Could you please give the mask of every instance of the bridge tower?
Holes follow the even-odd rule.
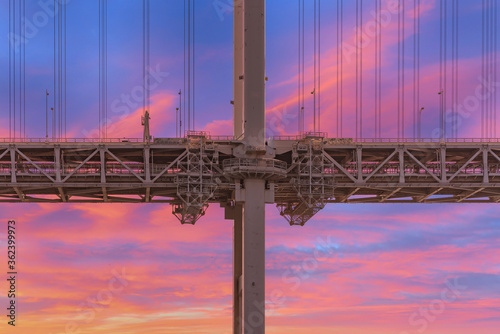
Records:
[[[235,199],[232,205],[226,207],[229,216],[234,220],[233,237],[233,333],[265,333],[265,205],[266,193],[272,193],[266,187],[266,180],[273,173],[266,171],[266,159],[273,159],[266,150],[265,139],[265,0],[234,0],[234,136],[242,139],[242,145],[234,149],[235,157],[229,172],[236,185]]]

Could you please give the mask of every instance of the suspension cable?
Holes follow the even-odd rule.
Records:
[[[490,58],[490,75],[491,79],[494,79],[494,71],[495,67],[494,62],[495,58],[494,56],[495,48],[494,50],[495,40],[495,21],[494,23],[495,15],[495,11],[494,0],[491,0],[490,13],[491,11],[491,16],[490,23],[491,27]],[[494,137],[495,127],[495,111],[494,98],[493,96],[497,94],[494,92],[490,102],[491,108],[491,129],[490,133],[491,137]],[[493,86],[494,84],[492,80],[489,80],[490,84],[490,93],[495,91]]]
[[[187,86],[186,82],[187,64],[187,56],[186,51],[187,47],[186,24],[187,20],[186,13],[187,15],[186,6],[186,0],[184,0],[184,18],[183,22],[184,38],[184,75],[183,79],[184,89],[184,99],[183,116],[184,120],[183,125],[183,131],[185,134],[186,130],[186,112]]]
[[[489,92],[494,92],[495,91],[493,86],[494,72],[495,67],[494,62],[495,57],[494,56],[495,48],[494,50],[495,38],[495,24],[494,20],[496,15],[494,15],[495,11],[494,1],[492,0],[489,7],[490,17],[490,32],[489,55],[490,59],[489,66],[489,72],[491,80],[489,80],[490,86]],[[489,102],[490,106],[491,113],[490,120],[490,137],[494,138],[495,122],[494,96],[497,93],[493,93],[493,95]]]
[[[12,86],[12,43],[9,42],[9,140],[12,140]],[[9,37],[12,38],[12,0],[9,0]]]
[[[444,105],[441,101],[445,100],[444,99],[444,89],[443,82],[444,78],[443,73],[443,64],[444,66],[443,59],[443,51],[445,46],[443,44],[443,25],[444,21],[443,14],[443,0],[441,0],[440,3],[440,93],[439,91],[440,97],[440,138],[444,138],[443,127],[444,129],[444,118],[443,113],[444,115],[443,105]]]
[[[490,70],[490,44],[489,46],[490,38],[490,0],[486,0],[486,19],[485,26],[486,24],[485,37],[485,58],[486,56],[485,65],[485,76],[489,76]],[[485,111],[486,115],[485,126],[485,132],[486,138],[490,138],[490,114],[491,110],[490,109],[489,100],[485,98],[484,104],[485,102]],[[486,89],[489,91],[490,87],[489,81]]]
[[[107,52],[108,46],[108,22],[107,24],[108,18],[108,1],[104,0],[104,40],[104,59],[103,59],[105,68],[103,72],[104,76],[104,134],[104,138],[107,138],[108,107],[108,103],[107,99],[108,95],[108,50]],[[149,87],[148,90],[149,92]]]
[[[398,11],[398,98],[397,105],[398,105],[397,109],[398,113],[397,122],[398,126],[397,127],[398,139],[402,138],[401,137],[400,127],[401,121],[401,11]],[[399,9],[401,6],[401,0],[398,0]]]
[[[359,126],[359,90],[358,92],[359,84],[359,0],[356,0],[356,31],[355,44],[356,52],[355,50],[356,56],[356,87],[355,92],[356,90],[355,97],[356,101],[355,105],[355,136],[356,142],[358,138]]]
[[[342,51],[343,45],[343,26],[344,22],[343,17],[343,0],[340,0],[340,137],[343,137],[343,55]]]
[[[495,24],[494,31],[494,82],[497,83],[498,81],[498,0],[495,0],[494,19]],[[497,117],[498,111],[497,107],[498,93],[494,94],[494,100],[495,120],[494,118],[495,128],[494,137],[497,138],[497,130],[498,126]]]
[[[24,133],[24,138],[26,138],[26,43],[22,42],[21,44],[23,49],[23,119],[24,125],[23,123]],[[26,2],[27,1],[23,0],[23,12],[22,16],[26,19]],[[26,36],[26,23],[24,23],[22,36]]]
[[[318,0],[318,131],[321,131],[321,0]]]
[[[143,15],[142,19],[143,27],[142,32],[143,34],[142,39],[143,45],[142,56],[143,64],[142,68],[143,72],[142,74],[143,78],[143,116],[147,110],[147,89],[146,68],[146,0],[143,0],[143,11],[142,15]]]
[[[193,16],[192,25],[193,33],[192,31],[193,37],[192,35],[193,41],[193,47],[192,45],[193,51],[192,59],[193,65],[193,84],[192,82],[193,90],[193,101],[192,124],[192,128],[194,132],[195,130],[195,104],[196,98],[195,100],[196,88],[195,84],[196,82],[196,53],[195,32],[196,32],[195,25],[196,20],[195,13],[196,13],[195,8],[195,1],[193,0]]]
[[[413,7],[414,14],[413,29],[414,27],[413,36],[413,138],[416,138],[416,125],[417,121],[416,116],[418,105],[417,107],[416,100],[416,67],[417,57],[416,58],[417,47],[417,1],[414,1],[414,9]]]
[[[67,9],[65,4],[64,9],[64,31],[65,29],[64,36],[64,104],[65,102],[64,109],[64,122],[65,140],[67,137]]]
[[[482,0],[482,78],[484,81],[485,77],[485,0]],[[485,139],[485,103],[484,99],[481,99],[481,138]]]
[[[99,109],[99,116],[98,120],[99,134],[99,139],[103,138],[102,137],[102,102],[103,98],[102,93],[103,89],[102,88],[102,65],[103,67],[102,60],[102,15],[103,17],[102,8],[102,0],[99,0]]]
[[[402,3],[402,46],[401,57],[402,75],[401,90],[402,88],[401,95],[402,102],[401,109],[402,107],[401,118],[401,130],[402,138],[405,138],[405,71],[405,18],[406,14],[405,9],[405,0],[403,0]]]
[[[313,76],[314,80],[313,89],[313,131],[316,132],[316,105],[317,83],[317,0],[314,0],[314,30],[313,28],[314,34],[314,39],[313,43],[314,47],[313,54],[313,66],[314,72]]]
[[[456,32],[455,30],[456,37],[456,41],[455,45],[456,49],[456,71],[455,75],[456,79],[455,90],[456,88],[455,97],[456,98],[455,105],[456,110],[455,115],[455,125],[456,123],[455,130],[455,138],[458,138],[458,113],[459,95],[460,80],[459,82],[460,69],[459,46],[459,36],[460,38],[459,29],[459,2],[460,1],[456,0],[456,4],[455,7],[456,11],[455,15],[456,19]]]
[[[23,63],[22,52],[22,42],[20,46],[19,59],[19,138],[22,138],[22,125],[23,121],[22,116],[22,107],[23,109],[22,98],[23,92],[22,87],[23,83],[22,78]],[[22,32],[22,1],[19,1],[19,34],[23,33]]]
[[[302,107],[302,131],[305,131],[305,86],[306,88],[305,81],[305,0],[302,0],[302,103],[304,104]]]
[[[459,97],[460,79],[459,81],[460,75],[460,59],[459,55],[460,49],[459,50],[460,36],[460,29],[459,22],[460,18],[459,13],[459,8],[460,1],[456,0],[455,11],[456,9],[455,17],[456,17],[455,21],[456,27],[455,35],[457,40],[455,44],[456,50],[456,54],[457,60],[455,64],[456,68],[455,78],[457,81],[455,85],[455,108],[457,108],[455,118],[456,129],[455,132],[455,138],[458,138],[458,109]]]
[[[489,23],[490,15],[490,0],[487,0],[486,4],[487,4],[486,10],[485,27],[486,25],[485,36],[485,76],[489,76],[490,70],[490,54],[489,50],[490,34],[490,21]],[[485,98],[485,111],[486,115],[485,124],[485,132],[486,138],[490,138],[490,119],[491,113],[490,115],[491,110],[490,109],[489,100]],[[489,92],[490,86],[488,81],[487,88]]]
[[[418,0],[418,20],[417,24],[418,26],[417,55],[417,105],[418,113],[421,113],[420,96],[420,62],[421,32],[421,25],[420,27],[421,21],[421,4],[420,0]],[[421,134],[421,115],[419,115],[419,138]]]
[[[378,128],[378,44],[379,46],[378,40],[379,36],[378,25],[378,11],[379,13],[378,4],[378,0],[375,0],[375,21],[376,27],[375,38],[374,59],[375,57],[374,76],[375,83],[374,86],[374,137],[377,138]]]
[[[16,97],[17,99],[16,90],[16,75],[17,71],[16,64],[16,57],[15,50],[14,48],[13,61],[13,67],[14,71],[13,76],[13,129],[14,141],[16,138],[16,110],[17,112],[16,105]],[[15,36],[16,28],[16,4],[14,0],[13,7],[13,33]]]
[[[301,74],[301,20],[301,0],[298,0],[298,34],[297,32],[298,40],[298,82],[297,99],[298,103],[297,106],[298,108],[297,113],[298,116],[297,120],[298,130],[299,135],[302,131],[301,130]]]
[[[454,127],[455,123],[454,122],[455,110],[454,106],[455,102],[455,0],[452,0],[452,4],[451,13],[452,11],[451,20],[452,20],[451,25],[452,25],[451,32],[451,61],[451,109],[452,115],[451,119],[452,123],[451,122],[450,137],[453,138],[454,136]]]
[[[191,131],[191,0],[188,0],[188,54],[188,131]]]
[[[149,76],[150,64],[150,23],[150,0],[146,0],[146,43],[147,41],[146,50],[146,83],[147,87],[146,91],[147,97],[146,103],[147,101],[147,109],[148,111],[150,115],[151,113],[151,102],[150,89],[148,77]]]
[[[448,80],[447,69],[448,65],[447,64],[448,57],[447,52],[447,45],[448,25],[447,20],[448,22],[448,16],[447,1],[445,0],[444,3],[444,22],[443,26],[444,32],[443,31],[444,42],[443,49],[444,54],[443,59],[444,63],[443,64],[444,77],[443,84],[443,113],[442,118],[443,116],[443,138],[446,138],[447,130],[446,121],[447,99],[447,84]]]
[[[379,132],[378,137],[381,138],[382,116],[382,62],[382,23],[381,24],[382,17],[382,0],[379,0],[379,35],[379,55],[378,60],[379,62],[377,67],[379,68],[379,87],[378,91],[379,95],[378,101],[379,105],[379,116],[378,118],[379,124],[378,128]]]
[[[336,12],[337,16],[336,25],[336,121],[336,135],[338,138],[340,133],[339,130],[340,125],[339,122],[339,54],[340,50],[339,41],[339,0],[337,0],[337,8]]]
[[[61,66],[62,60],[62,54],[61,49],[62,39],[61,35],[62,27],[61,12],[62,8],[62,4],[58,2],[58,11],[59,15],[58,20],[58,112],[57,116],[58,124],[57,128],[58,134],[57,133],[58,140],[61,136],[62,124],[61,120],[62,116],[62,96],[61,98],[62,88],[61,84],[62,78],[62,70],[61,72],[62,64]]]
[[[363,138],[363,4],[362,0],[360,0],[360,29],[359,27],[360,37],[359,35],[360,41],[359,40],[360,46],[360,88],[359,96],[360,100],[359,102],[360,110],[360,138]]]

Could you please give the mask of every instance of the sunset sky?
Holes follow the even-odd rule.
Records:
[[[267,205],[266,256],[267,332],[271,334],[328,333],[417,334],[497,334],[500,323],[500,205],[453,204],[331,204],[303,227],[289,227],[274,206]],[[15,331],[0,322],[0,333],[135,333],[231,333],[232,301],[232,222],[223,220],[223,211],[215,204],[195,226],[181,226],[167,205],[94,204],[1,204],[0,218],[18,220],[19,301],[18,326]],[[196,128],[217,135],[232,135],[232,14],[226,0],[196,0]],[[109,0],[108,97],[111,118],[109,137],[141,138],[142,101],[130,108],[121,99],[142,84],[142,0]],[[98,124],[98,0],[70,0],[67,6],[68,24],[68,136],[81,138],[95,135]],[[297,46],[298,0],[269,0],[267,6],[267,136],[297,133]],[[151,0],[151,66],[162,73],[160,82],[151,93],[152,136],[172,138],[175,134],[175,109],[178,105],[178,90],[183,87],[183,0]],[[439,125],[439,0],[420,0],[420,11],[414,12],[414,0],[407,0],[405,12],[405,105],[407,110],[405,128],[408,138],[413,136],[413,66],[414,18],[421,12],[420,106],[425,108],[422,124],[422,137],[434,137]],[[53,86],[53,22],[39,25],[26,43],[27,136],[45,137],[45,91]],[[482,87],[481,1],[459,0],[459,104],[476,97],[476,87]],[[337,1],[322,0],[321,130],[336,136]],[[398,16],[390,14],[382,36],[382,137],[396,137]],[[355,79],[355,58],[347,50],[354,45],[355,1],[344,0],[344,137],[354,137]],[[8,35],[9,1],[0,2],[0,36],[4,36],[0,53],[0,137],[8,137],[9,96],[8,91]],[[368,41],[363,50],[364,136],[373,137],[374,67],[375,44]],[[459,116],[458,137],[480,138],[481,109],[477,106]],[[312,67],[313,1],[306,0],[306,92],[313,90]],[[28,21],[44,13],[43,0],[26,0]],[[364,23],[373,22],[374,1],[363,1]],[[497,83],[493,83],[494,90],[484,96],[488,104],[500,97]],[[306,125],[310,129],[312,98],[308,92],[306,104]],[[0,306],[5,310],[7,284],[1,279]],[[6,257],[5,227],[0,229],[1,256]],[[447,68],[451,68],[451,33],[449,29]],[[451,27],[451,0],[447,0],[448,23]]]

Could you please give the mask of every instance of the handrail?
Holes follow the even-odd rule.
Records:
[[[282,135],[272,136],[268,139],[284,141],[293,140],[300,140],[309,137],[319,137],[323,138],[327,141],[342,143],[393,143],[500,143],[500,138],[447,138],[443,139],[439,138],[353,138],[344,138],[334,137],[330,138],[324,137],[318,133],[305,133],[300,135]],[[58,138],[54,139],[50,138],[0,138],[0,143],[129,143],[144,143],[144,140],[140,138],[127,138]],[[216,141],[229,141],[238,140],[234,136],[228,135],[211,135],[206,132],[190,132],[188,135],[204,136],[206,139]],[[155,139],[182,139],[185,137],[161,138],[159,137]],[[154,139],[150,141],[153,143]]]

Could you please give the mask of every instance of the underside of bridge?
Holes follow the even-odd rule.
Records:
[[[184,224],[195,224],[205,213],[210,204],[217,203],[225,208],[225,218],[234,220],[234,269],[233,273],[234,309],[234,334],[248,333],[261,334],[265,332],[265,204],[275,204],[280,213],[290,225],[304,225],[329,203],[500,203],[500,143],[496,141],[442,141],[354,140],[350,138],[330,138],[324,133],[308,133],[293,137],[265,138],[265,0],[234,0],[234,132],[232,136],[215,136],[202,132],[189,132],[184,138],[159,138],[143,140],[94,140],[90,139],[58,141],[27,139],[16,142],[0,142],[0,202],[76,203],[169,203],[175,216]]]
[[[242,180],[252,177],[266,180],[266,186],[278,207],[290,223],[308,221],[298,216],[310,217],[327,203],[495,203],[500,201],[500,143],[463,143],[451,142],[423,143],[353,142],[349,139],[325,138],[311,134],[293,139],[268,141],[267,148],[275,153],[273,158],[248,158],[236,157],[233,152],[244,146],[243,142],[229,137],[212,137],[205,133],[191,133],[185,138],[158,138],[148,143],[127,141],[123,142],[16,142],[0,144],[0,202],[72,202],[171,203],[177,216],[185,223],[194,223],[210,203],[231,203],[244,187]]]

